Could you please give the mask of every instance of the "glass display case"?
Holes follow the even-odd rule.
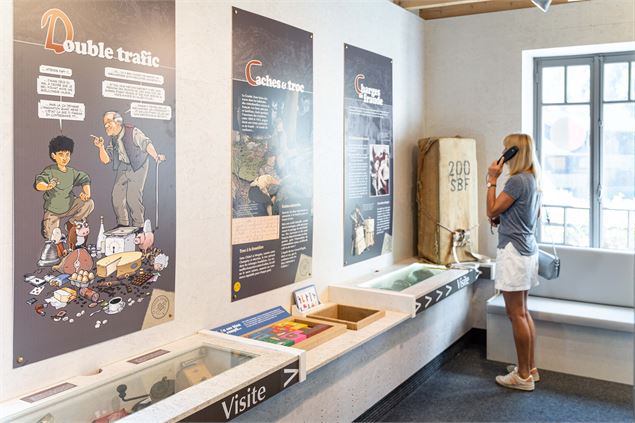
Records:
[[[445,266],[419,263],[414,263],[400,270],[396,270],[387,274],[356,285],[363,288],[369,288],[389,290],[399,292],[425,281],[448,270]]]
[[[223,386],[211,385],[208,390],[210,398],[205,398],[202,403],[213,400],[214,394],[218,397],[229,395],[235,390],[227,383],[229,378],[237,388],[243,383],[239,375],[249,374],[251,378],[271,371],[272,357],[266,357],[267,364],[261,361],[265,355],[277,356],[280,367],[298,358],[291,355],[231,342],[221,338],[216,342],[212,342],[212,338],[201,335],[195,335],[185,342],[181,341],[136,358],[109,366],[126,370],[118,372],[108,368],[94,376],[94,382],[81,384],[71,379],[66,383],[24,397],[11,403],[0,404],[0,421],[16,423],[46,423],[79,422],[110,423],[131,416],[127,421],[148,421],[149,415],[143,410],[152,408],[187,389],[191,398],[190,388],[205,382],[210,383],[220,375],[234,371],[234,376],[224,379]],[[164,415],[166,420],[191,414],[186,404],[177,416]],[[236,373],[241,367],[260,360],[260,366],[252,366],[246,372]],[[196,410],[201,405],[192,403]]]
[[[417,262],[414,258],[407,261],[396,264],[372,276],[341,283],[329,285],[329,300],[337,303],[354,304],[366,307],[396,311],[410,314],[412,317],[469,285],[477,279],[480,273],[475,267],[457,268],[447,268],[443,266]]]

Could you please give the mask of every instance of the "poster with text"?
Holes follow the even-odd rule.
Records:
[[[268,18],[233,7],[233,55],[232,160],[232,266],[231,299],[235,301],[310,278],[312,270],[313,174],[313,58],[311,33]]]
[[[392,251],[393,179],[393,156],[392,77],[392,59],[349,45],[345,44],[344,49],[344,186],[344,266],[369,259]]]
[[[163,323],[174,318],[176,206],[175,161],[175,10],[174,1],[117,1],[21,0],[14,3],[14,364],[16,368]]]

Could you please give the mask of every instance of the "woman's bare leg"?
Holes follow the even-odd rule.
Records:
[[[507,313],[511,321],[518,362],[518,373],[522,379],[526,379],[530,374],[530,358],[531,336],[529,325],[527,319],[527,313],[525,301],[525,291],[519,291],[511,292],[503,291],[503,294],[506,306]]]
[[[524,301],[526,314],[526,318],[529,326],[530,336],[529,364],[530,370],[536,367],[535,360],[535,349],[536,335],[534,323],[530,313],[529,313],[527,304],[528,298],[528,291],[523,291],[525,292],[524,297]]]

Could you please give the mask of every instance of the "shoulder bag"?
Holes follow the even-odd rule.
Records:
[[[555,279],[559,277],[560,269],[560,259],[557,254],[554,244],[553,249],[553,255],[547,252],[539,249],[539,264],[538,275],[547,280],[551,280]]]

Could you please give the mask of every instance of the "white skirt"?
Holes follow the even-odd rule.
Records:
[[[539,285],[538,275],[539,253],[529,256],[524,256],[520,254],[510,241],[503,249],[497,249],[496,266],[495,288],[502,291],[525,291]]]

